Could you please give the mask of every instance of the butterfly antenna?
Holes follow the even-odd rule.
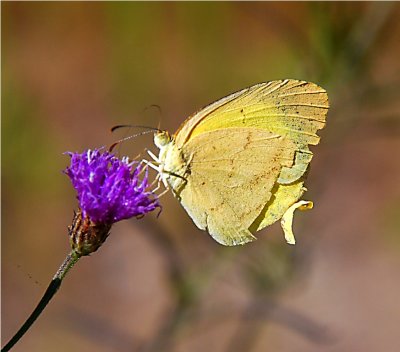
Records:
[[[111,128],[111,132],[114,132],[118,129],[125,128],[143,128],[148,130],[150,131],[146,131],[146,133],[151,131],[155,131],[160,132],[160,129],[148,126],[140,125],[135,125],[125,124],[123,125],[116,125]]]
[[[159,113],[162,117],[162,110],[160,106],[156,104],[153,104],[149,106],[144,109],[143,112],[144,112],[150,109],[151,108],[156,108],[159,112]]]
[[[151,108],[156,108],[158,111],[161,118],[162,118],[163,114],[162,109],[159,105],[155,104],[152,104],[150,105],[143,110],[143,112],[144,112],[150,109]],[[158,127],[160,127],[160,118],[159,120]],[[159,133],[160,132],[160,128],[158,128]]]
[[[123,142],[139,136],[154,132],[155,131],[159,131],[158,129],[152,128],[146,131],[143,131],[139,133],[128,136],[121,139],[113,143],[109,148],[109,152],[112,152],[115,147],[119,144]],[[120,125],[118,126],[114,126],[112,130],[113,132],[116,128],[121,127],[131,127],[133,126],[125,125]]]

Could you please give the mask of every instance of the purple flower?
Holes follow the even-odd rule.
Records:
[[[93,223],[111,224],[121,220],[143,215],[151,211],[160,206],[157,197],[152,191],[148,191],[148,179],[147,168],[143,177],[139,177],[144,169],[138,162],[130,162],[127,157],[120,159],[108,152],[104,152],[96,150],[88,150],[81,154],[68,152],[67,154],[71,157],[71,164],[64,171],[70,178],[74,187],[77,192],[77,196],[83,217],[89,217]]]

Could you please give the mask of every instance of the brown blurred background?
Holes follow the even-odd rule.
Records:
[[[13,351],[281,351],[386,351],[400,350],[400,236],[400,41],[400,3],[104,3],[2,3],[2,346],[32,311],[69,249],[66,229],[77,201],[69,180],[61,172],[70,160],[62,153],[106,145],[137,130],[109,133],[113,124],[144,124],[174,131],[186,116],[209,102],[254,83],[283,78],[295,78],[316,82],[328,90],[332,107],[315,156],[307,185],[309,190],[305,198],[315,201],[315,209],[295,216],[295,227],[298,243],[295,247],[286,245],[278,224],[259,233],[257,242],[238,248],[224,248],[200,231],[170,194],[162,198],[163,211],[158,218],[152,214],[141,220],[124,221],[115,226],[106,244],[92,256],[83,258],[71,272],[50,305]],[[147,147],[154,150],[151,135],[123,143],[118,152],[135,156]],[[148,108],[155,103],[162,109]]]

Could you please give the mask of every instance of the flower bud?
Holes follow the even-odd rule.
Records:
[[[68,228],[69,235],[70,239],[70,244],[74,252],[80,256],[84,256],[89,255],[94,252],[104,243],[107,238],[109,234],[110,229],[112,225],[103,223],[94,223],[88,216],[84,217],[80,208],[78,211],[74,212],[74,216],[71,224]]]

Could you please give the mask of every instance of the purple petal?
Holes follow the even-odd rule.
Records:
[[[140,177],[142,172],[145,168],[141,167],[138,163],[130,163],[128,158],[119,159],[112,154],[95,149],[96,150],[88,150],[81,154],[68,152],[67,154],[71,157],[71,164],[64,171],[70,178],[73,185],[77,192],[77,197],[84,216],[89,216],[92,221],[98,223],[112,223],[135,216],[143,215],[151,211],[160,206],[157,196],[151,191],[147,191],[149,186],[148,182],[147,167],[143,178]]]

